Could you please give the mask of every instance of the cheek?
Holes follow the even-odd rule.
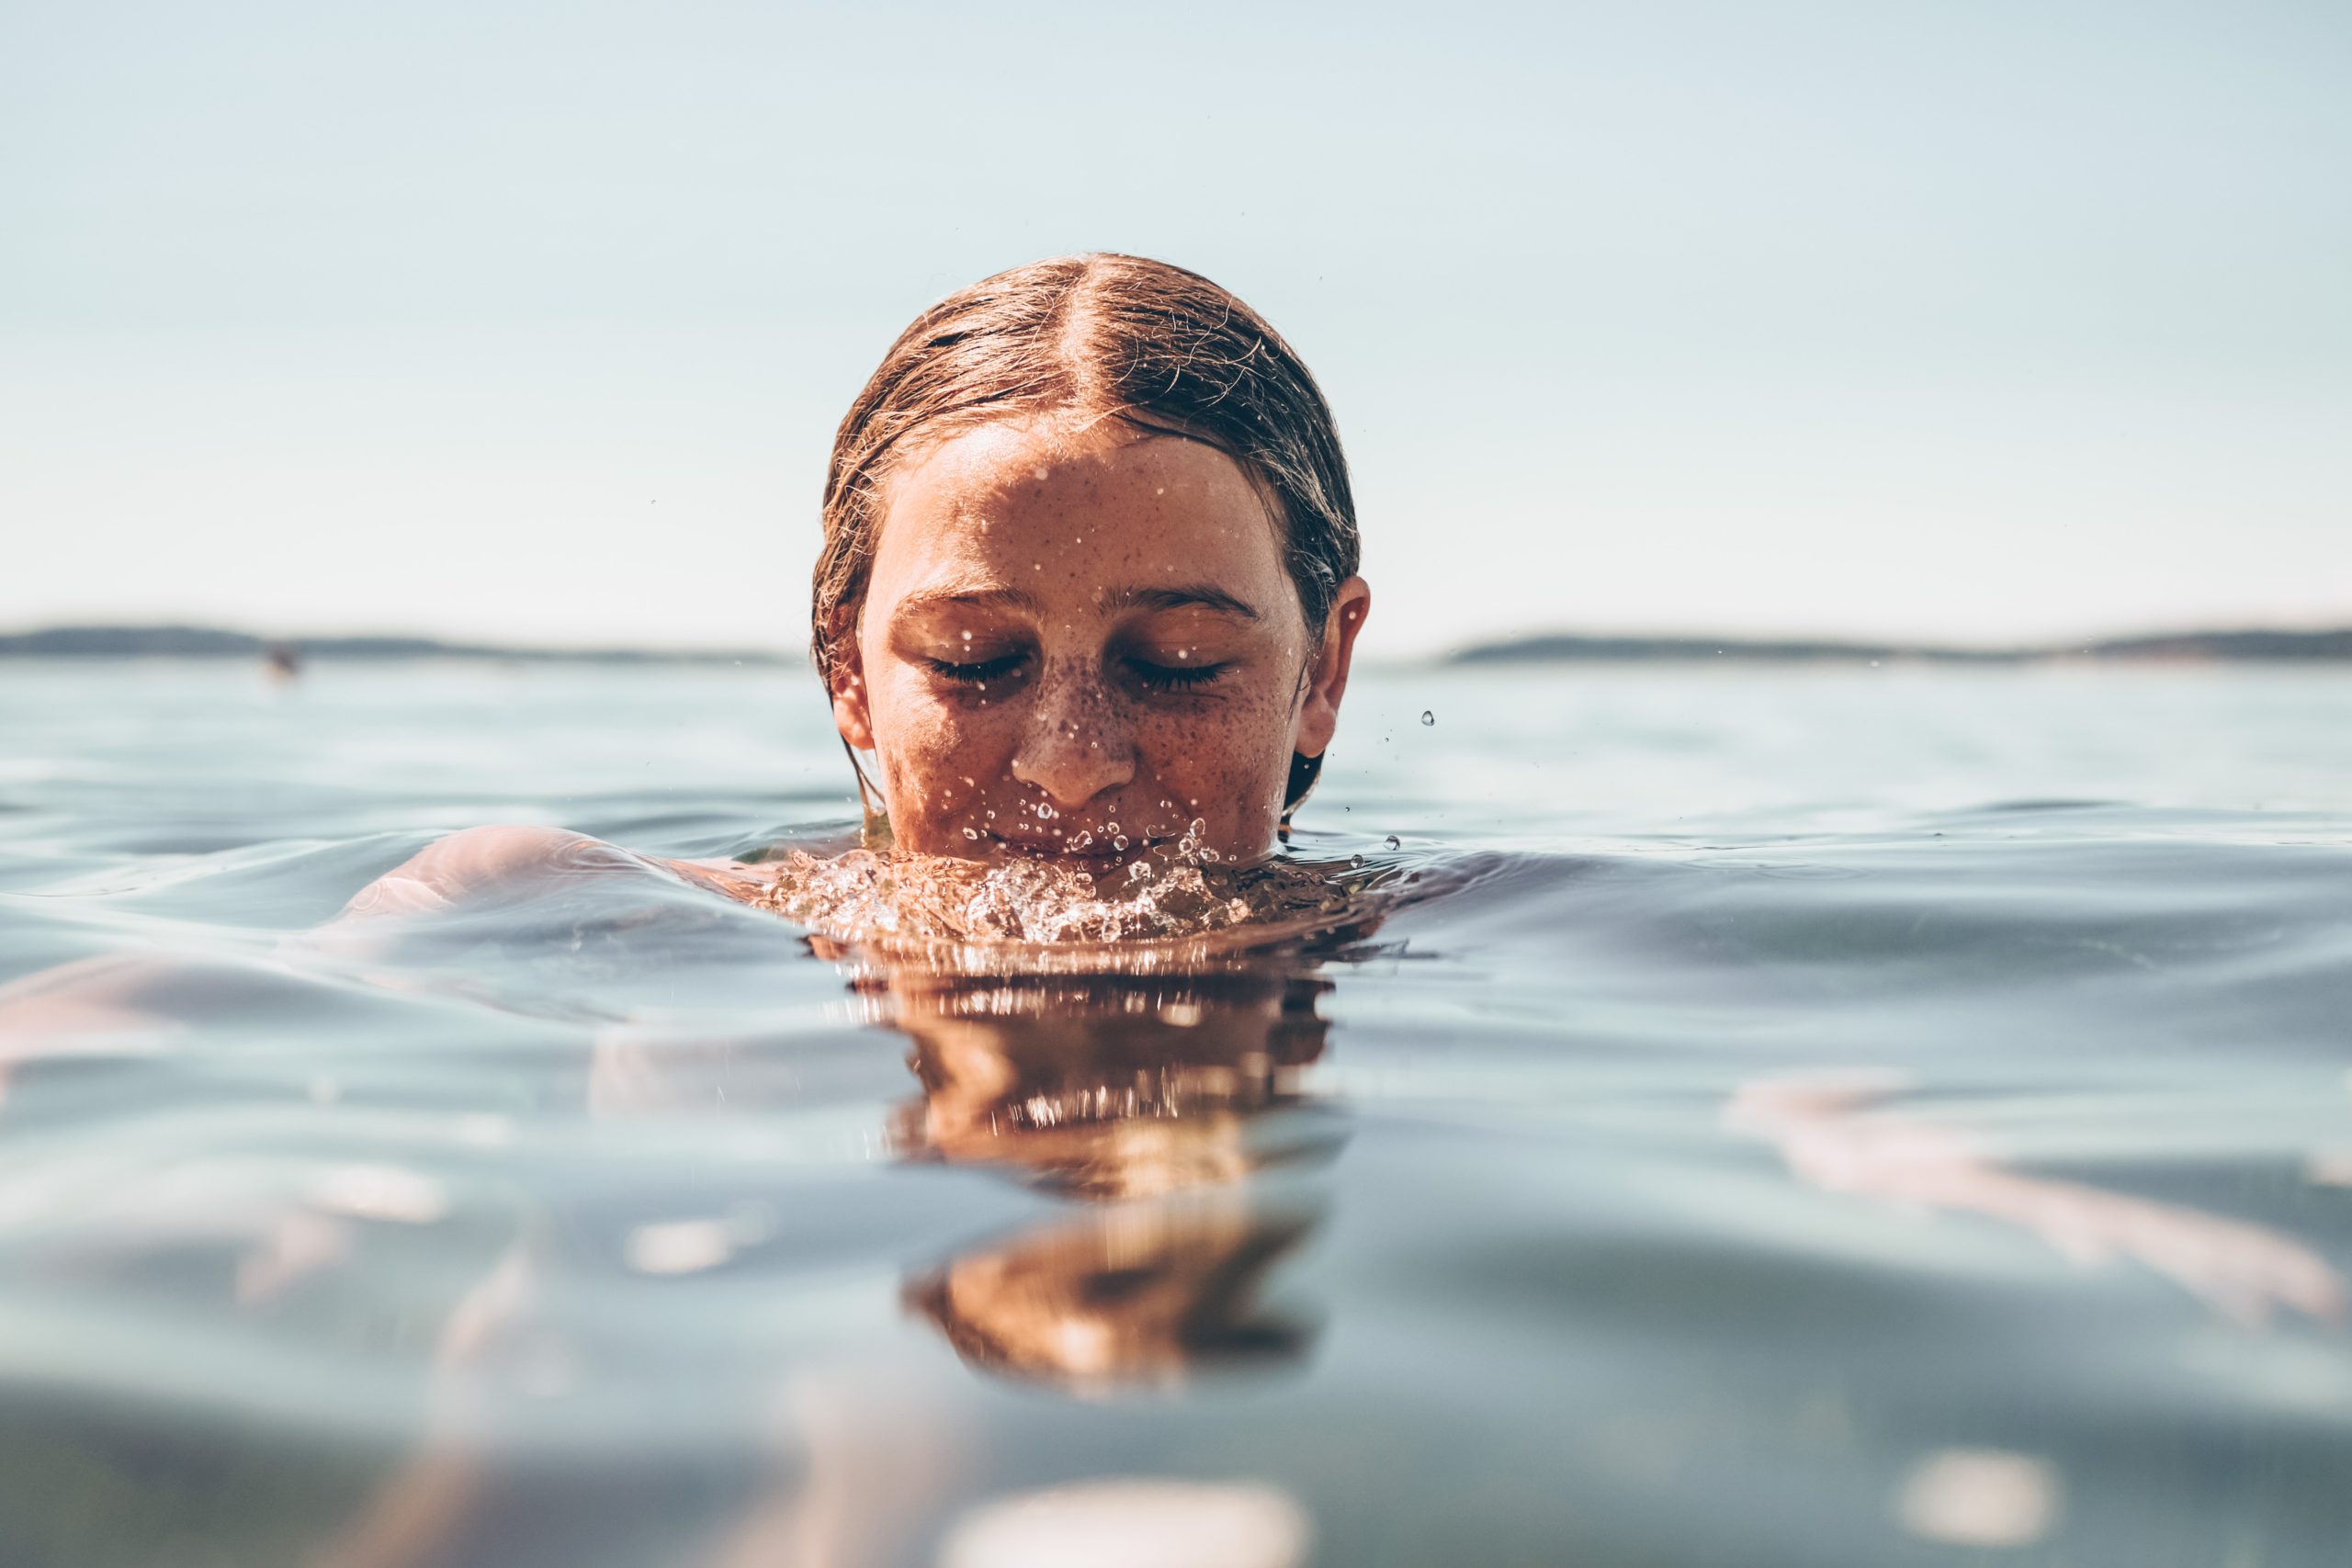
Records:
[[[1138,748],[1155,775],[1170,786],[1187,805],[1197,798],[1201,811],[1249,802],[1281,789],[1289,771],[1291,708],[1278,691],[1237,693],[1223,702],[1191,712],[1158,715],[1137,733]]]
[[[896,801],[936,813],[957,809],[990,787],[991,776],[1002,773],[1009,764],[1012,727],[1001,708],[942,699],[924,683],[893,683],[872,692],[871,707],[876,751],[885,784]]]

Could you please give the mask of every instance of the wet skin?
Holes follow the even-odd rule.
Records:
[[[1139,433],[1116,421],[982,425],[918,455],[894,474],[851,658],[834,690],[835,720],[851,745],[871,751],[897,843],[921,852],[980,858],[1044,853],[1109,864],[1201,821],[1200,844],[1226,858],[1252,858],[1267,850],[1280,818],[1292,752],[1318,756],[1329,743],[1370,592],[1359,577],[1343,583],[1325,625],[1310,629],[1283,562],[1281,525],[1256,487],[1224,452],[1181,437]]]

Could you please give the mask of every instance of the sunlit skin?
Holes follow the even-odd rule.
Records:
[[[1330,741],[1371,594],[1360,577],[1342,584],[1325,625],[1310,629],[1283,560],[1281,525],[1259,491],[1230,457],[1205,445],[1105,420],[1061,420],[976,427],[918,454],[892,475],[864,607],[833,697],[836,724],[853,746],[871,752],[897,844],[919,852],[976,859],[1033,853],[1107,864],[1201,821],[1200,845],[1231,860],[1256,857],[1270,846],[1280,817],[1292,752],[1319,756]]]

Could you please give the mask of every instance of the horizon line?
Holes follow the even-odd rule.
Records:
[[[1785,660],[1887,658],[1957,662],[2021,662],[2086,657],[2352,660],[2352,622],[2330,626],[2222,626],[2143,631],[2132,635],[1977,645],[1802,634],[1716,636],[1685,632],[1535,631],[1369,662],[1427,664],[1735,658]],[[219,626],[165,620],[147,623],[62,623],[0,633],[0,657],[105,660],[272,658],[384,660],[442,659],[550,662],[647,662],[781,666],[809,663],[806,649],[768,647],[683,647],[645,644],[577,645],[505,644],[407,632],[366,632],[275,637]]]

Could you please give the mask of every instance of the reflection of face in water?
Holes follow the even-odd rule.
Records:
[[[1051,1190],[1092,1199],[1139,1198],[1227,1182],[1295,1155],[1312,1121],[1297,1090],[1298,1076],[1321,1053],[1329,1026],[1314,1010],[1328,983],[1244,974],[1168,976],[1017,976],[978,979],[903,974],[891,980],[892,1023],[913,1037],[912,1065],[924,1097],[906,1107],[898,1131],[902,1146],[914,1157],[1004,1166]]]
[[[1311,1327],[1267,1308],[1259,1298],[1267,1270],[1307,1235],[1319,1217],[1312,1209],[1271,1213],[1228,1196],[1214,1201],[1101,1212],[975,1249],[909,1286],[906,1300],[937,1325],[967,1363],[986,1371],[1089,1390],[1181,1382],[1188,1373],[1290,1360],[1305,1349]]]
[[[1116,1205],[970,1250],[909,1288],[908,1300],[937,1325],[967,1361],[989,1371],[1085,1386],[1171,1382],[1194,1371],[1283,1359],[1303,1350],[1308,1331],[1266,1308],[1260,1296],[1267,1271],[1315,1227],[1320,1205],[1310,1198],[1272,1201],[1239,1184],[1268,1168],[1328,1157],[1340,1138],[1329,1111],[1303,1101],[1296,1077],[1321,1053],[1329,1025],[1315,1011],[1324,982],[1242,973],[1151,977],[1039,976],[975,979],[907,972],[889,980],[889,1021],[913,1037],[912,1065],[925,1092],[903,1110],[897,1134],[910,1157],[999,1166],[1054,1192]]]

